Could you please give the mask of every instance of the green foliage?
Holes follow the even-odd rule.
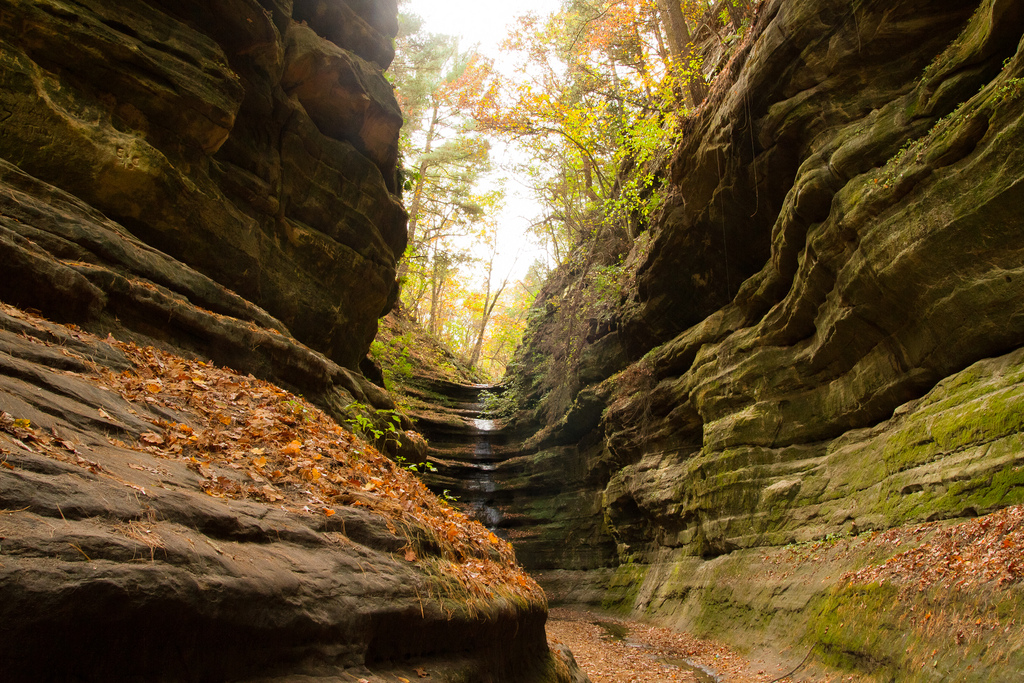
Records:
[[[371,343],[370,356],[381,365],[386,388],[393,390],[396,384],[403,384],[412,378],[413,370],[413,363],[410,355],[413,342],[412,335],[407,333],[392,338],[386,343],[378,339]]]
[[[396,410],[376,410],[360,402],[356,401],[346,406],[345,411],[350,417],[346,421],[350,428],[368,442],[378,444],[382,447],[390,443],[401,446],[400,438],[402,434],[401,425],[401,417]]]
[[[288,400],[283,403],[284,408],[296,418],[304,422],[310,422],[312,419],[309,409],[299,401],[295,400]]]
[[[398,465],[407,471],[417,474],[420,474],[424,472],[438,472],[437,468],[433,463],[428,460],[421,463],[408,463],[406,458],[400,455],[395,458]]]

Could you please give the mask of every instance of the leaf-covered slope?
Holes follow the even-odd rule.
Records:
[[[275,386],[207,363],[94,336],[4,306],[0,314],[0,497],[2,649],[6,680],[135,680],[252,679],[303,672],[318,676],[355,675],[373,680],[388,671],[410,675],[416,665],[440,679],[559,680],[554,670],[565,667],[546,653],[543,630],[546,603],[542,591],[516,566],[511,547],[428,493],[415,478],[340,427],[308,402]]]

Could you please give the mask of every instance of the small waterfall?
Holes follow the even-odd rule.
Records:
[[[470,517],[479,521],[498,536],[505,536],[501,526],[505,520],[501,505],[502,495],[495,476],[500,464],[509,457],[505,444],[507,438],[501,421],[484,418],[485,405],[482,394],[486,391],[494,391],[495,387],[484,385],[464,385],[435,383],[430,388],[435,394],[443,396],[445,400],[437,403],[433,410],[416,415],[417,425],[429,442],[428,456],[437,470],[425,473],[423,479],[430,489],[443,497],[456,500],[456,504]]]
[[[479,521],[492,531],[498,533],[498,526],[502,519],[502,514],[495,504],[495,496],[497,485],[494,479],[494,472],[497,468],[495,453],[491,443],[492,434],[498,430],[494,420],[477,417],[472,419],[472,424],[476,434],[476,441],[473,451],[473,461],[465,464],[471,470],[464,479],[466,496],[463,502],[466,514]],[[481,402],[475,407],[482,413],[485,405]]]

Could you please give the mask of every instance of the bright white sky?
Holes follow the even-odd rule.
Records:
[[[480,52],[493,58],[500,59],[499,45],[505,38],[516,17],[531,12],[545,16],[559,9],[562,0],[408,0],[401,10],[422,17],[428,32],[458,36],[463,50],[477,45]],[[507,194],[505,209],[499,217],[500,233],[499,261],[495,274],[499,281],[509,272],[513,272],[513,279],[521,278],[535,259],[544,257],[542,250],[531,244],[526,235],[527,228],[539,215],[540,207],[522,193],[522,187],[512,178],[507,178],[504,182]],[[492,159],[500,166],[505,150],[495,147],[492,151]],[[499,170],[496,175],[505,175]]]
[[[518,16],[531,12],[544,16],[560,8],[561,0],[409,0],[402,10],[425,18],[427,28],[430,32],[460,36],[462,48],[467,48],[479,43],[482,53],[497,57],[497,46],[504,38],[509,27]]]

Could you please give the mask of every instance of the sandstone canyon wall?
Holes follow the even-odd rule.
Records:
[[[569,681],[569,657],[551,655],[544,640],[544,595],[515,566],[510,549],[429,496],[419,483],[345,436],[346,406],[394,409],[391,399],[355,371],[397,295],[396,262],[406,246],[406,216],[398,196],[396,165],[401,113],[383,71],[392,60],[398,8],[390,0],[0,0],[0,461],[0,678],[11,681],[228,680],[392,680],[430,675],[432,680]],[[482,583],[459,568],[464,561],[508,575]],[[449,520],[444,537],[423,515]]]
[[[772,642],[871,669],[905,665],[901,646],[862,642],[879,624],[862,625],[858,638],[814,641],[816,607],[845,571],[897,552],[851,548],[846,560],[770,570],[789,551],[815,541],[852,543],[863,534],[936,520],[969,519],[1024,500],[1023,348],[1024,344],[1024,126],[1024,2],[769,0],[762,5],[752,33],[721,75],[707,102],[684,122],[680,144],[660,172],[662,205],[628,252],[621,237],[607,234],[548,284],[507,389],[520,408],[516,424],[526,453],[501,465],[498,476],[515,496],[518,553],[557,599],[590,601],[641,612],[685,628],[723,635],[746,647]],[[1003,655],[950,655],[961,675],[1001,681],[1013,667],[985,669]],[[620,255],[622,291],[614,302],[601,301],[592,272],[616,267]]]

